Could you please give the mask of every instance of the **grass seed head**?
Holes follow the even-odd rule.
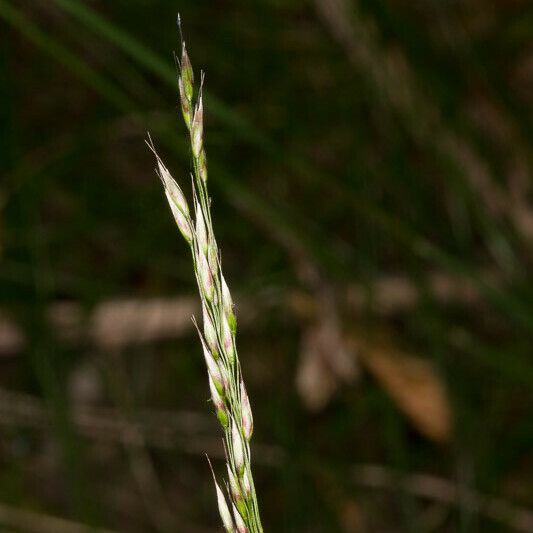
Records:
[[[189,216],[189,211],[188,204],[181,189],[161,160],[158,160],[157,163],[160,176],[164,184],[165,189],[167,193],[167,198],[170,198],[176,206],[185,216]]]
[[[227,468],[229,485],[231,494],[234,501],[236,502],[243,499],[240,486],[229,464],[226,464]]]
[[[202,303],[203,321],[203,333],[199,332],[207,368],[211,396],[219,421],[224,429],[231,505],[230,510],[225,496],[215,479],[218,507],[225,530],[232,533],[263,533],[251,470],[249,443],[253,430],[253,420],[247,393],[241,378],[241,370],[235,346],[236,320],[231,295],[221,271],[220,258],[211,221],[210,202],[207,186],[207,163],[203,135],[203,100],[202,95],[203,73],[195,106],[194,73],[184,44],[183,46],[178,79],[181,107],[189,133],[193,159],[193,184],[195,204],[195,220],[193,220],[183,193],[158,156],[149,136],[147,143],[156,156],[160,177],[165,186],[165,193],[179,228],[191,247],[196,277]]]
[[[212,381],[216,389],[221,397],[224,393],[225,387],[224,378],[221,369],[213,357],[210,351],[203,340],[201,339],[204,357],[208,371],[209,377]]]
[[[205,183],[207,180],[208,175],[207,170],[207,163],[205,151],[202,147],[198,159],[198,171],[200,175],[201,180]]]
[[[229,464],[227,465],[229,484],[230,490],[232,497],[233,501],[239,512],[242,517],[247,518],[248,512],[244,496],[242,492],[238,481]]]
[[[179,230],[185,239],[189,244],[191,243],[193,238],[192,231],[192,222],[189,217],[182,212],[177,206],[167,189],[165,193],[173,215]]]
[[[217,334],[212,321],[210,317],[209,313],[205,304],[202,304],[204,334],[206,342],[213,356],[217,361],[219,357]]]
[[[221,273],[221,282],[223,305],[224,311],[226,315],[231,332],[235,335],[236,329],[236,318],[234,314],[232,297],[224,277]]]
[[[234,420],[232,420],[232,432],[231,436],[232,440],[232,444],[233,458],[236,470],[239,477],[242,477],[244,470],[244,451],[242,439],[241,434]]]
[[[224,430],[225,431],[226,431],[229,425],[229,418],[227,412],[227,410],[223,409],[217,409],[216,412],[217,418],[219,421]]]
[[[182,78],[180,77],[178,80],[178,84],[180,96],[180,101],[182,112],[186,125],[189,130],[191,129],[192,121],[192,105],[191,100],[187,98]]]
[[[243,473],[241,484],[242,482],[242,487],[244,498],[248,501],[251,496],[251,487],[250,478],[248,473],[245,469],[244,475]]]
[[[227,532],[235,533],[233,520],[227,504],[226,499],[216,480],[215,479],[215,484],[217,496],[217,500],[219,512],[223,523],[223,525]]]
[[[209,376],[209,384],[212,400],[216,408],[216,415],[224,430],[228,429],[229,421],[226,404],[223,398],[219,392],[210,375]]]
[[[199,247],[202,252],[207,253],[208,249],[208,238],[205,220],[202,209],[199,203],[197,201],[196,208],[196,225],[195,229],[196,233],[196,239]]]
[[[237,530],[238,533],[248,533],[248,529],[245,524],[243,519],[240,513],[235,506],[236,505],[232,505],[233,513]]]
[[[212,400],[217,410],[226,410],[225,402],[223,398],[212,379],[211,374],[209,374],[209,384]]]
[[[183,43],[182,48],[180,79],[184,89],[184,93],[186,97],[189,101],[192,101],[194,90],[194,75],[192,67],[186,48],[185,43]]]
[[[214,286],[212,272],[207,259],[206,254],[202,251],[197,251],[197,262],[198,272],[202,290],[205,297],[207,301],[211,301],[213,297],[214,290]]]
[[[200,95],[198,103],[195,110],[193,119],[191,127],[191,135],[192,151],[195,158],[199,159],[203,144],[203,99],[201,95]]]
[[[246,389],[242,380],[241,379],[240,387],[242,418],[242,422],[243,432],[246,439],[250,442],[253,432],[253,417],[249,400]]]
[[[233,365],[235,358],[235,353],[233,341],[233,337],[225,312],[222,315],[222,340],[224,351],[231,365]]]
[[[219,271],[218,250],[216,242],[213,236],[211,235],[209,236],[208,253],[207,251],[208,256],[208,260],[210,265],[213,272],[218,273]]]

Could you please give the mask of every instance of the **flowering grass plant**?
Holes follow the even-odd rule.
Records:
[[[263,532],[251,468],[250,440],[253,432],[253,418],[247,393],[243,380],[235,339],[237,324],[231,295],[222,272],[220,256],[213,228],[207,182],[208,175],[204,139],[203,119],[204,115],[202,90],[203,74],[198,91],[195,95],[194,75],[184,42],[182,43],[178,82],[181,107],[185,123],[189,132],[192,157],[193,211],[189,206],[182,190],[158,155],[150,137],[148,143],[156,157],[158,174],[163,184],[166,197],[180,232],[190,246],[194,271],[202,304],[202,328],[197,327],[207,369],[209,386],[213,405],[224,433],[224,441],[227,463],[227,481],[222,488],[214,477],[218,506],[224,528],[229,532],[248,533]]]

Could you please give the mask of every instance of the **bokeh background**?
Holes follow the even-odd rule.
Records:
[[[206,452],[222,475],[222,440],[208,398],[206,373],[190,319],[198,305],[189,255],[170,215],[145,140],[149,130],[174,176],[188,186],[190,162],[186,131],[179,112],[173,51],[180,51],[176,17],[179,10],[193,66],[206,72],[206,141],[215,224],[227,278],[237,303],[240,355],[255,414],[254,468],[266,531],[388,533],[533,531],[533,193],[532,172],[533,4],[524,0],[0,0],[0,525],[2,531],[63,533],[93,531],[159,532],[214,532],[220,529]]]

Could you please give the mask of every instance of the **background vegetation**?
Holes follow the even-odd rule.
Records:
[[[176,77],[172,54],[180,42],[174,19],[180,10],[193,65],[206,71],[206,137],[215,223],[227,278],[237,303],[240,353],[255,416],[254,472],[266,530],[318,532],[462,532],[533,531],[533,386],[532,183],[533,5],[527,1],[345,0],[113,0],[0,0],[0,464],[0,523],[3,531],[78,532],[86,527],[118,531],[218,531],[218,518],[205,451],[221,466],[222,438],[212,415],[202,357],[189,320],[197,305],[189,256],[170,216],[144,140],[149,129],[175,177],[186,183],[189,166],[187,137],[178,111]]]

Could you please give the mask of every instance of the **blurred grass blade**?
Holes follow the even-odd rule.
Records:
[[[155,53],[121,28],[115,25],[92,9],[78,0],[52,0],[59,6],[80,22],[109,41],[131,58],[151,72],[157,75],[175,90],[177,86],[177,75],[173,65],[163,60]],[[259,130],[254,127],[240,114],[234,111],[212,94],[204,90],[204,96],[206,100],[206,106],[212,115],[222,121],[235,132],[239,133],[242,138],[271,151],[275,151],[275,146]]]
[[[48,55],[52,57],[71,71],[78,77],[122,111],[130,111],[133,106],[128,96],[118,88],[103,77],[85,63],[79,60],[73,53],[42,31],[31,21],[15,8],[4,0],[0,0],[0,16]]]

